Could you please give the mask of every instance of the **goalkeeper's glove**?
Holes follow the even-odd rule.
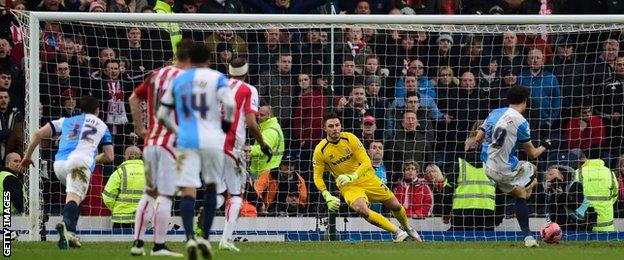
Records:
[[[342,186],[346,184],[351,183],[358,179],[359,176],[355,173],[351,174],[344,174],[340,175],[336,178],[336,182],[338,186]]]
[[[322,194],[327,204],[328,209],[331,211],[336,211],[339,209],[340,203],[340,199],[334,196],[332,196],[330,192],[326,190],[322,192]]]
[[[267,161],[266,161],[267,163],[270,162],[273,156],[273,154],[272,150],[269,146],[265,144],[265,145],[261,147],[261,149],[262,153],[268,157]]]

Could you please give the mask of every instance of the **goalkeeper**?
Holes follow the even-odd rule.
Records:
[[[341,131],[341,124],[340,119],[335,113],[329,113],[323,117],[324,130],[328,136],[316,146],[313,157],[314,173],[314,183],[323,196],[330,211],[336,211],[340,204],[340,199],[331,195],[327,190],[323,179],[323,175],[327,169],[335,177],[338,188],[350,207],[370,223],[380,228],[395,234],[394,242],[400,242],[409,237],[416,241],[422,241],[417,232],[409,226],[406,212],[394,195],[376,176],[371,161],[359,139],[351,133]],[[390,209],[401,225],[400,229],[383,216],[369,209],[370,202],[381,202],[386,208]]]

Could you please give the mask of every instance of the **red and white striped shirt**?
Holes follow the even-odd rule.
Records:
[[[231,152],[235,150],[241,150],[245,142],[246,134],[246,128],[245,115],[248,113],[257,113],[258,111],[259,101],[257,89],[253,86],[239,80],[234,79],[230,79],[229,82],[230,87],[235,94],[236,108],[235,117],[229,132],[226,134],[226,138],[224,146],[224,150],[227,152]]]
[[[153,72],[151,76],[134,90],[135,95],[136,95],[143,100],[147,100],[147,115],[149,119],[147,129],[148,129],[148,133],[144,143],[145,147],[153,145],[161,146],[168,150],[174,156],[173,150],[176,146],[175,140],[176,138],[174,133],[169,131],[165,126],[159,123],[156,116],[160,103],[161,98],[167,88],[171,87],[173,79],[185,71],[174,66],[167,66]],[[175,113],[171,113],[171,119],[177,122],[175,117]]]

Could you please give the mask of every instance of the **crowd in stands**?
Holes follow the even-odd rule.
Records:
[[[271,107],[283,130],[286,149],[278,174],[250,176],[247,202],[255,206],[259,214],[313,215],[324,214],[325,206],[312,182],[311,157],[315,145],[323,138],[322,116],[331,110],[341,113],[343,130],[357,134],[368,151],[378,176],[393,190],[412,218],[448,215],[460,158],[480,168],[479,151],[464,151],[464,141],[491,109],[506,106],[506,90],[515,85],[527,86],[531,93],[530,110],[525,114],[530,123],[532,140],[547,139],[555,140],[556,148],[536,161],[544,181],[543,173],[553,164],[565,164],[575,169],[580,165],[575,155],[581,150],[591,158],[601,158],[615,171],[621,189],[615,215],[624,216],[623,124],[624,102],[624,29],[553,34],[506,32],[482,34],[374,29],[355,25],[337,29],[335,40],[330,37],[329,30],[317,28],[246,30],[202,30],[178,29],[183,37],[205,42],[213,52],[211,67],[224,73],[230,60],[241,55],[250,63],[249,82],[257,87],[261,100]],[[24,27],[9,10],[90,12],[259,13],[290,14],[330,13],[332,1],[337,14],[377,14],[400,15],[438,14],[624,14],[624,1],[548,0],[370,0],[366,1],[286,0],[45,0],[39,1],[5,0],[0,21],[0,155],[23,152],[25,97]],[[105,26],[85,23],[42,22],[40,82],[42,124],[54,118],[79,114],[76,103],[81,95],[88,94],[98,97],[102,103],[103,119],[109,125],[119,158],[128,146],[141,145],[142,141],[134,132],[127,100],[136,85],[144,80],[151,71],[168,63],[173,56],[172,48],[176,41],[172,27]],[[52,173],[43,186],[46,212],[58,214],[62,189]],[[84,215],[107,215],[99,193],[91,192],[86,201],[90,205]],[[545,189],[540,187],[531,200],[533,213],[546,214]],[[99,167],[92,182],[105,183],[114,167]],[[42,158],[52,160],[56,144],[53,139],[42,145]],[[497,196],[499,216],[513,213],[505,206],[505,196]],[[344,205],[340,214],[351,214]]]

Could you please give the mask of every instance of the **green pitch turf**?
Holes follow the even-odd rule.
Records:
[[[407,242],[396,244],[389,242],[284,242],[280,243],[272,242],[252,242],[238,243],[242,252],[236,253],[217,251],[216,259],[249,259],[253,260],[270,259],[312,259],[319,260],[338,259],[342,260],[353,259],[359,260],[368,259],[382,260],[415,259],[445,259],[478,260],[491,259],[504,260],[517,259],[534,260],[545,259],[549,260],[560,259],[588,259],[593,260],[624,259],[624,242],[566,242],[556,245],[540,244],[540,248],[532,249],[524,248],[520,242],[429,242],[421,243]],[[12,244],[12,254],[11,259],[36,259],[89,260],[104,259],[108,260],[119,259],[143,259],[140,257],[133,257],[129,255],[130,243],[111,242],[83,243],[83,247],[79,249],[60,251],[54,242],[17,242]],[[184,252],[184,245],[180,243],[169,243],[170,247],[180,252]],[[149,243],[146,248],[152,249]]]

